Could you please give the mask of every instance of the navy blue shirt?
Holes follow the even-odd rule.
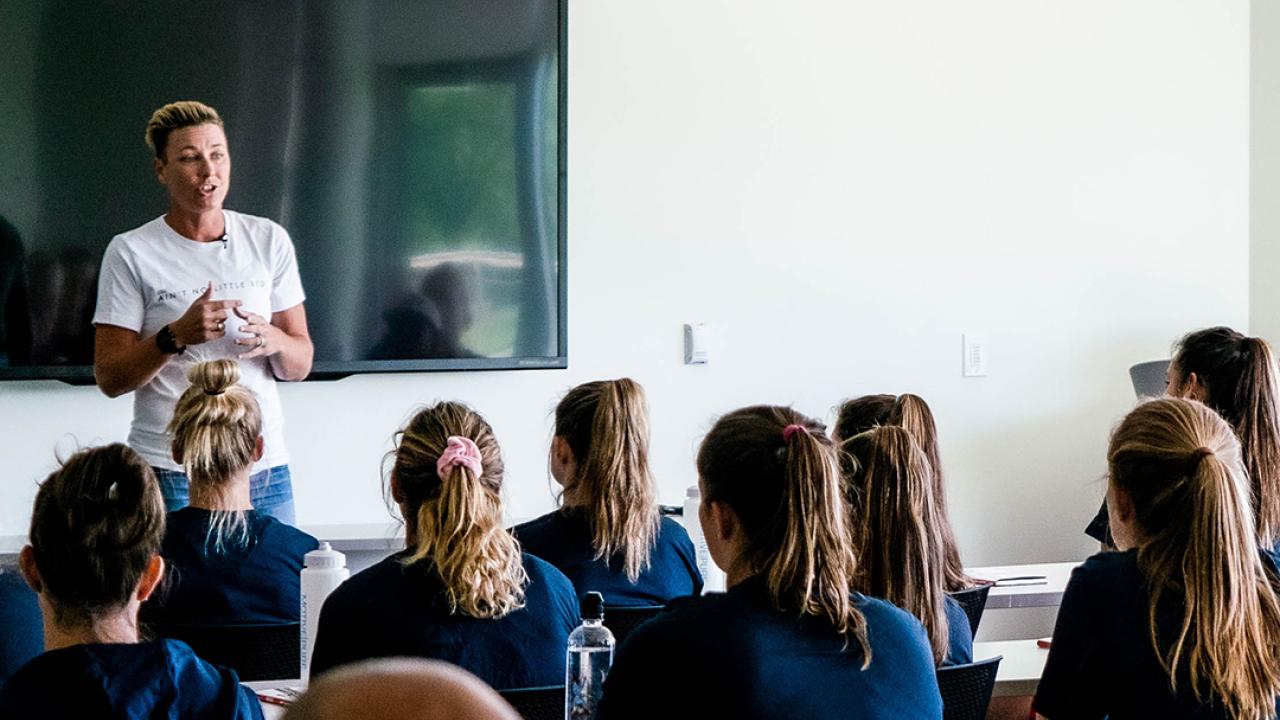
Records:
[[[43,652],[43,624],[37,597],[16,569],[0,567],[0,687],[12,673]]]
[[[663,605],[675,598],[701,593],[703,582],[698,569],[693,545],[683,526],[671,518],[662,517],[656,543],[651,553],[649,568],[643,571],[635,582],[629,581],[623,569],[624,559],[621,552],[608,559],[597,559],[590,526],[585,514],[579,510],[565,508],[514,527],[513,532],[525,551],[551,563],[567,576],[581,595],[591,591],[601,592],[606,604],[616,606],[642,606]]]
[[[738,583],[727,592],[673,601],[661,615],[636,629],[621,645],[605,684],[598,720],[629,718],[734,718],[738,720],[769,719],[856,718],[860,720],[941,719],[942,707],[931,649],[924,628],[916,618],[884,601],[854,594],[855,605],[865,614],[873,660],[866,670],[861,669],[864,657],[856,641],[848,644],[825,619],[780,612],[772,607],[763,578],[757,577]]]
[[[1052,644],[1035,699],[1035,709],[1051,720],[1102,718],[1121,720],[1132,718],[1201,719],[1227,718],[1220,708],[1199,703],[1193,697],[1185,680],[1179,680],[1177,695],[1171,691],[1169,676],[1162,668],[1149,634],[1149,598],[1145,578],[1138,565],[1136,550],[1097,554],[1073,571],[1060,606]],[[1156,612],[1158,634],[1166,640],[1161,652],[1167,652],[1184,609],[1182,598],[1166,592]],[[1264,565],[1270,566],[1269,555],[1263,553]]]
[[[412,554],[406,549],[353,576],[326,599],[321,612],[311,664],[312,678],[331,668],[363,659],[396,656],[416,656],[444,660],[470,671],[497,690],[564,684],[567,637],[579,623],[578,603],[572,584],[553,566],[527,553],[522,556],[529,581],[525,588],[525,606],[501,618],[476,618],[451,612],[442,581],[428,560],[406,566],[402,561]]]
[[[946,595],[944,603],[945,612],[948,623],[948,629],[949,641],[947,654],[943,661],[943,666],[967,664],[973,662],[973,637],[967,616],[959,603],[952,597]]]
[[[300,576],[305,554],[319,546],[315,538],[266,514],[250,510],[245,513],[248,532],[246,545],[228,544],[217,552],[207,540],[213,513],[209,510],[187,507],[168,514],[161,553],[167,565],[168,587],[154,595],[142,610],[143,621],[155,623],[199,624],[296,623],[300,615]]]
[[[253,692],[240,684],[234,671],[201,661],[186,644],[171,639],[137,644],[84,644],[47,652],[22,667],[0,691],[0,718],[121,718],[182,718],[186,720],[246,720],[263,718],[260,704]]]

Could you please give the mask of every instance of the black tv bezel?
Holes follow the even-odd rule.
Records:
[[[490,371],[511,370],[562,369],[568,368],[567,197],[567,66],[567,20],[568,0],[557,0],[557,43],[557,97],[558,129],[557,166],[557,309],[558,340],[556,356],[529,356],[498,358],[442,358],[430,359],[315,362],[305,382],[335,380],[355,375],[427,372]],[[92,365],[35,365],[31,366],[0,366],[0,382],[10,381],[51,380],[82,386],[96,384]]]

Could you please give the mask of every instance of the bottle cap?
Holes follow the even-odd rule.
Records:
[[[700,498],[700,490],[699,486],[695,485],[689,487],[686,492],[686,497],[691,499],[694,498]]]
[[[309,552],[304,557],[304,564],[305,568],[326,569],[341,568],[345,567],[345,555],[339,551],[333,550],[330,543],[326,541],[321,541],[317,549]]]
[[[604,616],[604,603],[602,595],[598,592],[592,591],[583,595],[580,606],[580,612],[582,620],[602,620]]]

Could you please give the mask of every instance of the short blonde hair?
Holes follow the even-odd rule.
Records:
[[[152,148],[157,158],[163,159],[169,134],[177,129],[205,124],[213,124],[225,129],[223,121],[216,110],[210,106],[198,101],[177,101],[165,105],[153,112],[146,126],[145,137],[148,146]]]

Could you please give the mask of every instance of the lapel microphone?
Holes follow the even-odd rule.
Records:
[[[229,237],[225,230],[223,234],[220,239],[222,245],[222,249],[227,249]]]

